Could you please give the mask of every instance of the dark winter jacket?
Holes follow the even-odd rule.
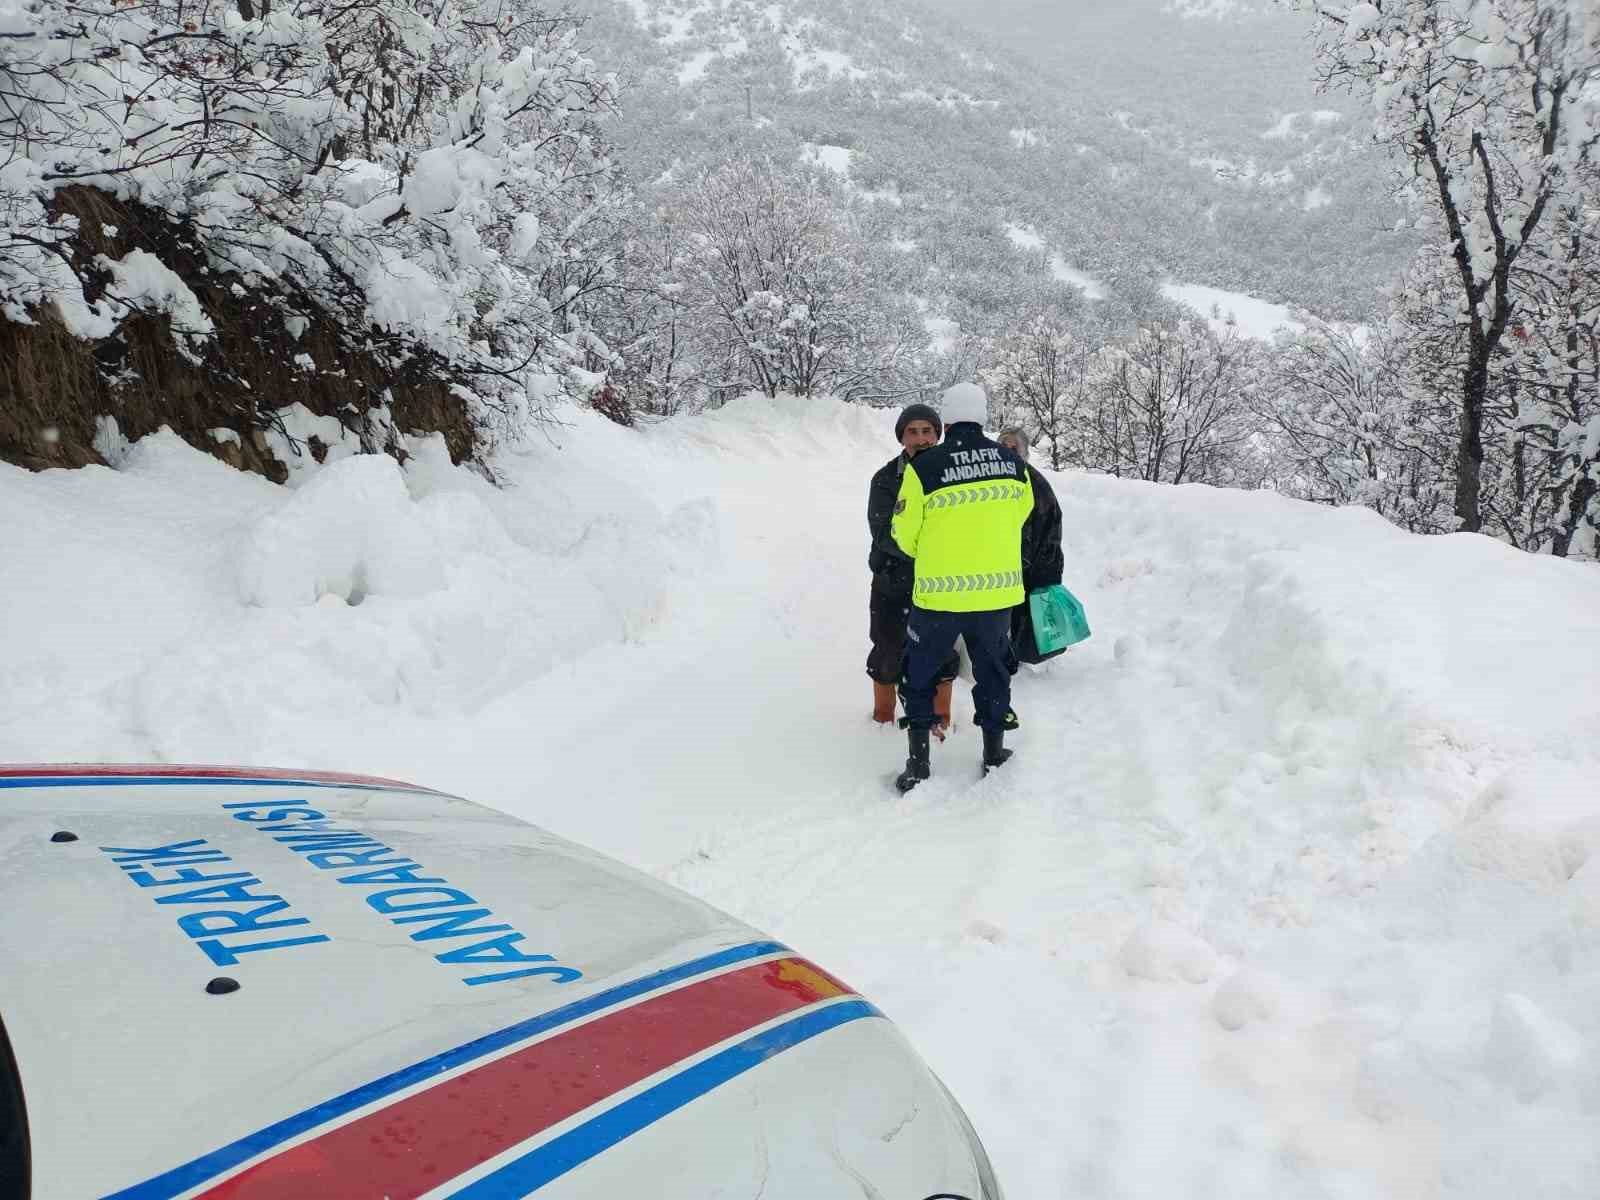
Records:
[[[1029,466],[1027,472],[1033,487],[1034,507],[1022,529],[1022,557],[1024,585],[1028,591],[1062,582],[1064,563],[1062,547],[1062,512],[1053,491],[1043,475]]]
[[[871,543],[868,561],[876,589],[896,597],[902,597],[909,604],[913,586],[914,568],[912,561],[903,554],[892,538],[890,528],[903,474],[908,461],[902,452],[872,476],[868,497],[867,520]]]

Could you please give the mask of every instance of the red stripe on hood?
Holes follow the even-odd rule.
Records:
[[[787,958],[753,965],[704,979],[603,1015],[415,1093],[287,1149],[200,1193],[196,1200],[301,1200],[311,1197],[370,1200],[413,1200],[480,1164],[636,1084],[726,1040],[779,1017],[851,991],[805,960]]]

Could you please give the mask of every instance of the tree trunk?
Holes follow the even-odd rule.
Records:
[[[1558,525],[1552,540],[1551,554],[1557,557],[1567,557],[1581,521],[1600,488],[1592,477],[1584,476],[1574,484],[1565,516]]]
[[[1480,532],[1482,524],[1480,505],[1481,481],[1484,452],[1482,433],[1488,377],[1488,344],[1474,335],[1467,370],[1464,377],[1458,448],[1455,511],[1460,523],[1458,529],[1464,532]]]

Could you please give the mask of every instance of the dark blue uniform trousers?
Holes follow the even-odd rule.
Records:
[[[1002,730],[1010,702],[1009,652],[1010,609],[974,612],[941,612],[913,606],[910,612],[904,695],[909,728],[930,730],[935,723],[933,700],[940,667],[952,653],[957,637],[964,638],[972,664],[975,683],[973,694],[978,724],[986,729]]]

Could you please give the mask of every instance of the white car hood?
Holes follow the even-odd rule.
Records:
[[[28,1109],[36,1200],[93,1197],[462,1196],[823,1196],[861,1194],[920,1200],[939,1191],[978,1198],[980,1185],[959,1111],[886,1020],[844,984],[748,927],[651,878],[480,805],[386,780],[193,768],[4,768],[0,780],[0,1008],[20,1068]]]

